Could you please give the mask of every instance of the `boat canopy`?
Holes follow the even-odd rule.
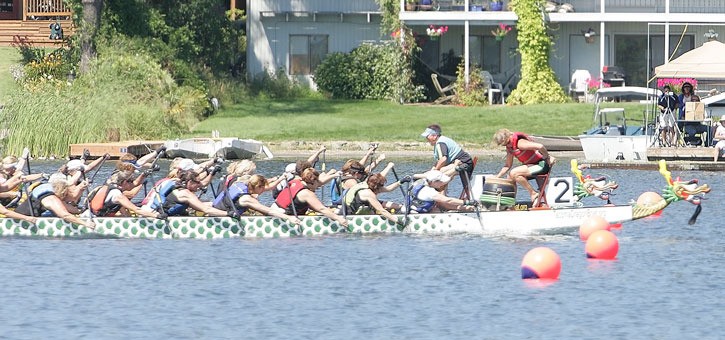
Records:
[[[613,87],[603,88],[599,89],[596,93],[596,101],[597,103],[605,98],[615,98],[630,97],[638,99],[643,99],[648,100],[653,98],[657,98],[663,93],[658,89],[644,87],[628,86],[623,86],[621,87]]]

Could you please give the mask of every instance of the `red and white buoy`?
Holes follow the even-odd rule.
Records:
[[[521,264],[522,279],[558,279],[561,269],[561,263],[559,255],[551,249],[546,247],[538,247],[529,251],[524,257]]]

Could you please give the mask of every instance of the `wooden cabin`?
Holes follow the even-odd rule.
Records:
[[[51,39],[51,25],[59,24],[64,36],[71,34],[74,30],[71,18],[71,9],[65,5],[63,0],[0,0],[0,46],[10,46],[13,42],[18,43],[22,41],[28,42],[35,46],[42,46],[53,47],[61,44],[62,39]]]

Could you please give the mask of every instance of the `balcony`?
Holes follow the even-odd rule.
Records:
[[[601,13],[601,2],[605,3],[604,13],[666,13],[666,0],[571,0],[569,1],[549,1],[546,11],[552,13]],[[717,0],[670,0],[670,6],[669,13],[725,13],[725,1]],[[450,12],[466,12],[464,0],[432,0],[430,5],[422,5],[422,0],[418,0],[417,4],[405,7],[404,11],[408,12],[427,11]],[[491,2],[487,0],[469,0],[469,8],[467,12],[492,11]],[[503,11],[505,12],[509,1],[503,0]]]

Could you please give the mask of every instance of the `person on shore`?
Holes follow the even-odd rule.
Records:
[[[299,177],[291,180],[288,186],[281,190],[275,199],[275,206],[283,210],[285,214],[300,216],[306,214],[309,209],[313,210],[323,215],[345,227],[348,227],[348,221],[340,215],[336,215],[333,211],[325,206],[319,199],[314,192],[319,184],[319,174],[315,169],[310,167],[304,170]]]
[[[50,217],[57,217],[62,219],[66,222],[81,225],[93,229],[95,228],[95,223],[91,221],[85,221],[74,215],[80,213],[76,206],[66,203],[70,200],[69,191],[69,185],[64,175],[58,176],[54,174],[50,178],[48,183],[44,183],[39,185],[30,192],[29,198],[18,206],[16,212],[27,216]]]
[[[725,114],[720,119],[719,123],[717,123],[713,137],[713,143],[715,143],[715,147],[717,152],[714,156],[714,161],[717,162],[719,157],[725,152]]]
[[[381,174],[373,174],[364,181],[356,184],[351,188],[347,190],[343,199],[344,208],[347,213],[356,215],[377,213],[381,215],[392,223],[400,223],[395,216],[390,213],[388,209],[394,209],[400,211],[402,206],[399,204],[392,204],[388,202],[388,206],[384,207],[382,202],[378,199],[377,194],[384,192],[385,188],[386,178]],[[398,185],[410,181],[410,177],[406,177],[397,182]]]
[[[262,214],[287,220],[290,224],[300,225],[301,223],[298,217],[288,215],[264,205],[258,201],[257,196],[265,191],[268,185],[267,179],[261,175],[256,174],[248,177],[240,177],[228,186],[222,191],[220,191],[214,201],[213,206],[218,209],[229,211],[235,211],[240,215],[245,215],[250,209]]]
[[[546,149],[542,144],[534,142],[528,135],[520,132],[512,132],[507,129],[500,129],[494,134],[493,139],[496,144],[506,147],[506,154],[505,165],[495,177],[502,177],[508,172],[509,178],[514,180],[525,189],[527,190],[534,205],[538,205],[539,192],[535,190],[528,181],[535,178],[539,175],[549,174],[552,165],[556,162],[556,158],[550,155]],[[511,169],[514,157],[520,161],[522,165]]]
[[[412,183],[408,197],[408,205],[411,213],[428,213],[450,211],[450,210],[466,212],[474,211],[478,202],[473,200],[464,200],[446,196],[444,192],[445,188],[451,179],[449,175],[438,170],[431,170],[423,174],[412,176],[419,179]],[[456,169],[449,169],[449,173],[454,174]]]
[[[135,185],[134,178],[134,171],[116,171],[104,184],[93,189],[88,196],[88,210],[85,214],[92,216],[104,217],[121,216],[130,216],[132,214],[150,218],[165,218],[165,215],[161,212],[146,211],[133,204],[125,194],[128,191],[133,189]]]
[[[696,102],[694,99],[697,97],[697,101],[698,103],[700,98],[694,95],[693,89],[693,85],[688,82],[684,82],[681,87],[682,93],[677,96],[678,100],[679,110],[678,120],[685,120],[685,113],[686,103],[691,102]]]
[[[455,166],[455,161],[460,161],[459,169],[467,175],[467,178],[461,177],[464,196],[468,197],[468,192],[470,192],[469,181],[473,174],[473,160],[470,155],[460,147],[460,145],[450,138],[442,135],[442,131],[440,126],[436,124],[432,124],[425,129],[421,136],[427,140],[430,145],[434,147],[434,157],[435,163],[431,170],[435,170],[446,171],[445,167]]]

